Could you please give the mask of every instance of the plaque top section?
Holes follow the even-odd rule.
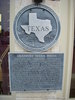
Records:
[[[44,51],[51,47],[55,44],[58,39],[60,32],[60,24],[59,19],[55,12],[50,8],[44,5],[30,5],[26,7],[19,11],[15,18],[14,23],[14,34],[16,39],[21,46],[29,51],[36,52]]]
[[[61,90],[62,88],[63,72],[63,65],[64,55],[62,54],[9,54],[10,72],[10,85],[11,91],[34,91],[49,90]]]

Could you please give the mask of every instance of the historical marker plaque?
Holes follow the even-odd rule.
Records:
[[[14,35],[17,41],[23,48],[28,50],[29,51],[36,52],[45,51],[49,49],[47,48],[51,48],[56,42],[57,41],[60,34],[60,23],[59,18],[55,12],[50,8],[44,5],[38,4],[40,5],[30,5],[25,7],[21,10],[18,13],[15,18],[14,23]]]
[[[63,68],[64,54],[26,54],[22,53],[18,54],[18,53],[13,54],[15,53],[10,53],[9,56],[10,72],[9,70],[10,74],[10,81],[11,91],[35,91],[39,90],[37,91],[44,90],[61,90],[62,88],[62,84],[63,72]]]

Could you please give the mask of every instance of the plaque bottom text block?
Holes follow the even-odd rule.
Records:
[[[61,90],[62,88],[63,72],[64,56],[65,55],[61,53],[55,54],[32,54],[16,53],[10,53],[9,56],[9,65],[10,69],[9,67],[10,79],[10,90],[13,91],[33,91],[48,90]]]

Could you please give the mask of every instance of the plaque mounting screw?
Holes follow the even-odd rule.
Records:
[[[43,2],[43,0],[33,0],[34,3],[38,5],[39,4]]]

